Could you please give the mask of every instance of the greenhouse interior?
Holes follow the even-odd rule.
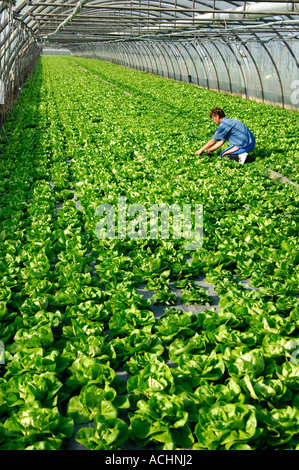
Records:
[[[0,8],[0,450],[98,450],[108,463],[137,465],[137,461],[152,464],[194,464],[200,450],[299,450],[299,258],[298,227],[299,145],[299,2],[280,1],[160,0],[2,0]]]

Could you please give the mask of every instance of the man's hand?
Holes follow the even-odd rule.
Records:
[[[201,150],[196,151],[196,155],[198,156],[201,155],[204,151],[208,151],[206,152],[209,153],[213,151],[213,150],[209,148],[209,149],[204,150],[200,149]]]
[[[215,145],[215,141],[214,140],[210,140],[209,142],[205,144],[202,148],[196,151],[196,155],[198,156],[202,154],[203,152],[207,150],[209,151],[208,149],[214,145]]]

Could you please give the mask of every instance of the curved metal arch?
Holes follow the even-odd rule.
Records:
[[[116,44],[113,48],[110,44],[105,50],[103,44],[99,44],[99,45],[101,52],[101,58],[106,61],[108,60],[109,61],[118,64],[122,66],[125,64],[121,55],[120,48],[119,44]],[[108,53],[110,50],[110,57],[108,57]]]
[[[148,43],[144,43],[144,41],[142,44],[143,48],[145,51],[145,57],[147,57],[150,65],[150,68],[148,65],[147,69],[147,72],[152,73],[153,73],[154,68],[152,60],[152,55],[151,50],[148,49]]]
[[[279,38],[283,43],[288,50],[294,61],[298,69],[299,69],[299,61],[297,59],[296,55],[295,55],[290,47],[288,42],[283,39],[278,30],[277,34]]]
[[[130,68],[135,69],[134,64],[132,60],[132,46],[131,42],[128,42],[123,44],[123,47],[125,47],[126,51],[127,62],[126,62],[125,66]]]
[[[232,93],[232,85],[230,72],[225,60],[217,45],[216,45],[214,41],[212,44],[215,49],[216,49],[218,54],[221,58],[227,73],[229,86],[229,92]]]
[[[281,93],[281,102],[283,108],[284,106],[284,95],[282,82],[279,71],[269,51],[264,43],[259,41],[260,46],[261,46],[266,53],[267,56],[269,57],[277,76]],[[255,33],[254,35],[256,37],[257,37]],[[265,97],[264,100],[265,102]]]
[[[138,48],[136,44],[136,49],[140,48],[139,49],[139,51],[135,54],[138,54],[141,59],[141,69],[142,71],[146,71],[151,67],[152,67],[151,59],[148,52],[143,46],[143,44],[139,44]],[[132,63],[132,68],[138,68],[133,66],[132,62],[128,59],[128,64]],[[119,43],[119,48],[123,47],[123,43]],[[131,42],[130,45],[131,46],[132,46]],[[141,51],[140,53],[140,49],[141,47]],[[142,53],[142,49],[144,50]],[[149,64],[150,61],[150,66]]]
[[[179,81],[182,81],[182,73],[179,61],[178,59],[182,58],[180,50],[179,52],[178,50],[178,58],[175,54],[174,56],[175,62],[177,66],[177,68],[179,72]],[[179,50],[178,49],[177,46],[173,41],[170,45],[170,48]]]
[[[140,70],[140,67],[138,67],[138,62],[140,62],[140,53],[137,46],[134,42],[129,42],[128,45],[129,50],[133,50],[134,51],[134,55],[133,59],[132,56],[129,52],[128,57],[128,61],[127,66],[137,70]]]
[[[144,45],[142,42],[137,44],[136,45],[137,50],[138,48],[140,60],[142,65],[141,68],[142,71],[147,71],[148,67],[146,60],[146,55],[141,51],[144,49]]]
[[[164,68],[162,64],[161,57],[165,58],[164,59],[164,63],[166,67],[167,73],[167,78],[168,76],[168,65],[163,53],[161,51],[161,44],[159,42],[155,41],[155,46],[159,51],[159,59],[161,67],[161,72],[162,73],[158,74],[164,76],[164,71],[163,73]]]
[[[195,73],[197,81],[197,84],[199,84],[199,80],[198,73],[196,66],[196,65],[192,56],[187,48],[185,46],[185,52],[187,53],[194,68]],[[188,46],[190,46],[190,42],[188,42]]]
[[[167,42],[165,43],[161,41],[160,44],[163,49],[167,55],[167,56],[169,60],[170,65],[171,63],[172,72],[172,76],[168,68],[168,78],[173,79],[171,78],[175,78],[175,69],[172,56],[169,52],[169,43]]]
[[[141,62],[141,68],[139,65],[139,67],[131,61],[132,67],[138,70],[145,71],[147,70],[147,66],[144,65],[143,59],[148,55],[146,50],[146,54],[144,54],[140,53],[140,47],[143,48],[143,44],[138,44],[134,42],[130,42],[130,47],[134,49],[135,51],[135,56],[138,64],[139,63],[140,64]]]
[[[139,50],[137,46],[134,42],[130,42],[130,47],[133,51],[133,60],[131,59],[132,68],[137,69],[135,70],[139,70],[141,69],[140,64],[140,55]]]
[[[150,42],[145,42],[147,43],[143,43],[143,47],[145,52],[145,57],[149,58],[148,59],[149,66],[147,72],[150,73],[155,74],[158,69],[158,68],[155,56],[152,51],[151,44]]]
[[[204,72],[205,76],[206,83],[206,87],[205,88],[209,89],[209,80],[208,75],[206,70],[206,66],[200,54],[199,54],[195,44],[194,44],[192,40],[191,45],[195,51],[195,52],[197,55],[202,64],[202,68]],[[200,84],[199,81],[199,74],[198,77],[198,84]]]
[[[117,64],[117,63],[122,66],[126,66],[124,58],[124,52],[122,49],[120,44],[116,44],[115,46],[111,45],[109,45],[109,50],[112,51],[112,59],[111,56],[111,52],[110,55],[110,59],[112,62]],[[104,50],[104,47],[101,43],[102,50]],[[107,60],[107,58],[104,59]],[[125,53],[126,55],[126,50]]]
[[[250,51],[246,44],[242,44],[242,45],[246,50],[247,54],[249,55],[254,66],[258,77],[259,79],[260,88],[261,92],[261,97],[263,103],[264,101],[264,90],[263,83],[259,68],[258,67],[253,55]]]
[[[203,48],[206,54],[210,61],[213,66],[215,73],[216,80],[217,82],[217,87],[218,91],[220,91],[219,78],[218,72],[213,59],[211,55],[207,50],[207,49],[202,42],[200,45],[201,48]]]
[[[122,43],[122,51],[124,55],[125,58],[126,56],[126,62],[125,60],[123,66],[128,66],[128,65],[130,62],[130,55],[128,51],[129,43],[124,43],[126,42]]]
[[[186,68],[188,80],[189,83],[190,81],[189,77],[191,77],[190,71],[187,63],[184,58],[184,54],[183,56],[180,50],[180,54],[181,54],[184,61],[184,64]],[[185,52],[191,60],[192,63],[192,58],[189,52],[186,48],[182,43],[179,43],[180,47],[182,47],[183,48]],[[177,45],[176,47],[178,47]]]
[[[151,73],[155,74],[159,74],[158,72],[159,70],[158,63],[157,63],[155,51],[153,51],[153,47],[152,42],[147,42],[146,45],[147,50],[149,50],[151,54],[151,57],[155,65],[155,68],[152,68],[152,69]],[[156,69],[156,73],[155,71]]]
[[[15,57],[18,53],[24,46],[29,39],[27,38],[17,43],[19,33],[19,29],[16,29],[12,32],[9,31],[7,36],[5,40],[9,42],[8,49],[4,50],[0,60],[4,59],[4,65],[2,71],[2,77],[6,77],[8,75],[7,73],[7,69],[9,70],[11,67],[14,61]],[[8,51],[10,51],[9,56],[9,60],[5,62],[5,56],[7,55]],[[15,46],[14,48],[15,44],[16,42],[16,48]]]
[[[239,70],[242,81],[242,85],[244,92],[241,94],[246,96],[244,97],[248,97],[246,79],[243,69],[242,64],[240,61],[238,54],[235,52],[233,48],[229,42],[224,43],[226,46],[230,51],[235,60],[235,62],[238,66],[238,70]],[[229,84],[229,90],[225,90],[231,93],[234,93],[232,86],[232,83],[230,73],[227,71],[229,70],[223,57],[215,43],[216,42],[211,42],[208,44],[212,44],[213,47],[215,47],[225,66],[226,70],[228,74]],[[216,75],[217,83],[217,87],[218,91],[223,91],[220,87],[220,80],[217,68],[214,63],[214,61],[212,61]],[[204,47],[203,43],[201,43],[201,47]],[[205,48],[205,50],[207,53],[207,48]],[[209,56],[210,56],[211,59],[211,53]],[[238,38],[237,41],[238,43]]]
[[[239,58],[235,52],[233,50],[231,45],[229,43],[228,46],[231,51],[231,52],[235,58],[237,65],[238,63],[240,73],[242,78],[243,82],[244,93],[247,98],[248,96],[247,89],[246,78],[243,69],[242,65]]]
[[[271,60],[272,63],[274,67],[279,81],[281,93],[282,93],[282,99],[281,103],[284,108],[284,106],[283,88],[280,75],[275,63],[268,50],[264,48],[264,44],[262,42],[261,44],[266,51]],[[263,93],[262,95],[263,99],[263,102],[265,102],[265,96],[264,98],[265,93],[264,92],[264,88],[261,76],[260,75],[260,71],[257,66],[257,68],[261,84],[261,88]],[[254,33],[253,32],[253,36],[258,40],[258,36]],[[297,67],[299,68],[298,62],[296,59]],[[286,41],[283,40],[283,41],[286,45]],[[259,43],[261,42],[259,41],[258,41]]]

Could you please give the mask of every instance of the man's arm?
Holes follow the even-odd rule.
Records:
[[[215,142],[213,139],[211,140],[205,144],[202,148],[196,151],[196,155],[200,155],[206,150],[213,146],[215,143]]]
[[[224,143],[225,142],[221,140],[219,141],[214,145],[208,149],[208,153],[209,152],[213,151],[221,147]]]
[[[212,139],[200,149],[197,152],[196,150],[196,155],[201,155],[204,151],[208,150],[208,152],[215,150],[220,147],[224,144],[224,141],[218,141],[216,144],[216,141]]]

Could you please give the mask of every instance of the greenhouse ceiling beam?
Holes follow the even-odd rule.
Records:
[[[262,45],[270,42],[276,39],[272,37],[260,39],[257,41],[250,37],[245,37],[233,35],[223,36],[218,36],[212,35],[203,37],[196,35],[191,35],[183,37],[178,34],[169,36],[162,36],[158,34],[150,36],[144,35],[140,35],[141,32],[129,33],[125,30],[112,33],[109,31],[103,31],[100,36],[95,35],[93,36],[89,36],[84,39],[74,35],[67,39],[55,38],[55,41],[65,45],[73,42],[78,43],[79,40],[82,44],[86,43],[89,44],[95,42],[102,42],[117,43],[125,41],[138,41],[156,41],[167,42],[171,41],[175,43],[182,42],[189,40],[195,40],[201,43],[207,43],[216,40],[220,43],[221,42],[228,44],[236,43],[237,44],[244,44],[252,42],[257,42]],[[282,36],[278,39],[282,41],[287,41],[291,44],[291,40]],[[42,44],[51,44],[51,39],[46,41],[41,41]],[[298,41],[298,36],[294,40]]]
[[[265,33],[265,28],[270,27],[268,32],[272,33],[278,30],[281,31],[283,26],[290,33],[295,31],[299,28],[291,29],[290,30],[289,25],[293,27],[299,25],[299,20],[281,20],[258,25],[244,25],[240,26],[238,25],[220,29],[218,28],[192,28],[192,27],[188,30],[180,31],[182,35],[196,32],[201,35],[211,33],[225,34],[230,33],[251,31],[253,30],[254,32],[259,31]],[[156,25],[155,29],[153,29],[149,32],[154,32],[154,30],[158,30],[160,33],[171,34],[171,30],[167,31],[163,30],[166,29],[159,26],[161,25]],[[72,29],[75,35],[76,31],[76,26],[68,25],[68,28]],[[45,24],[40,27],[47,26],[51,25]],[[131,26],[126,23],[128,28]],[[87,23],[81,23],[85,25]],[[120,23],[116,23],[116,27],[117,25]],[[145,28],[145,26],[142,27]],[[176,34],[176,32],[173,33]]]
[[[100,24],[110,22],[114,23],[122,22],[126,21],[128,25],[132,22],[137,23],[144,23],[148,22],[152,23],[157,24],[157,20],[154,18],[147,18],[125,17],[108,17],[92,18],[88,16],[80,16],[72,19],[72,24],[78,22],[87,23],[85,24],[95,23]],[[158,24],[166,27],[169,22],[172,26],[173,23],[183,23],[190,24],[194,25],[199,23],[198,21],[190,19],[181,19],[162,19]],[[45,17],[47,18],[40,18],[41,24],[51,24],[60,23],[61,19],[58,17],[52,18]],[[251,24],[256,25],[256,23],[251,20],[247,20],[245,24]],[[289,21],[293,21],[291,18]],[[234,24],[240,24],[238,22]],[[127,21],[130,20],[130,23]]]
[[[126,23],[128,28],[133,24],[145,28],[148,26],[153,25],[151,31],[153,32],[157,30],[161,32],[161,30],[167,31],[180,29],[184,26],[186,28],[195,28],[201,22],[191,21],[183,22],[180,20],[174,21],[168,20],[162,20],[159,24],[155,24],[154,20],[145,18],[141,20],[135,18],[130,18],[130,24]],[[293,26],[298,24],[298,20],[288,19],[272,22],[267,22],[258,25],[252,21],[244,22],[242,26],[238,23],[232,24],[231,22],[229,28],[226,23],[226,28],[217,29],[221,31],[225,29],[229,31],[237,29],[242,29],[242,30],[251,28],[256,30],[259,28],[282,25],[288,25]],[[100,26],[107,23],[111,26],[115,25],[116,27],[124,23],[124,18],[107,18],[91,20],[89,19],[84,20],[79,17],[70,24],[65,25],[65,28],[70,28],[74,29],[74,33],[76,33],[75,27],[79,24],[83,24],[87,26],[91,24]],[[46,21],[41,23],[39,28],[43,29],[45,25],[52,26],[52,30],[59,21]],[[201,32],[202,34],[205,30],[201,28]]]
[[[71,21],[80,11],[87,2],[89,0],[79,0],[76,5],[74,9],[64,21],[58,25],[55,31],[48,33],[48,36],[51,36],[57,34],[59,31],[61,29]]]
[[[143,24],[142,26],[137,23],[133,23],[129,25],[127,22],[110,23],[105,22],[98,24],[91,25],[87,23],[81,22],[77,22],[75,26],[68,26],[64,29],[69,33],[76,34],[79,28],[84,28],[84,31],[88,34],[92,30],[98,32],[98,28],[101,27],[101,33],[104,27],[105,30],[115,28],[116,31],[118,27],[119,28],[125,28],[132,31],[140,31],[141,26],[144,32],[146,32],[145,26]],[[220,36],[221,35],[235,33],[237,30],[239,34],[249,29],[244,29],[245,27],[242,30],[234,28],[231,28],[223,30],[211,29],[208,31],[195,29],[184,32],[183,35],[194,34],[198,34],[202,35],[211,34]],[[298,32],[298,28],[292,30],[287,26],[294,26],[294,22],[293,24],[288,22],[277,28],[273,29],[269,31],[269,34],[277,33],[282,31],[290,33]],[[41,25],[41,32],[45,31],[45,30],[49,31],[53,30],[53,26],[50,24],[44,23],[46,24]],[[161,33],[161,29],[159,26],[153,27],[151,26],[155,23],[150,23],[149,26],[151,27],[150,32],[153,33],[157,32]],[[266,32],[262,27],[258,28],[255,25],[254,30],[256,32]],[[175,32],[173,27],[170,33],[173,32],[177,34],[179,27]],[[299,25],[299,20],[295,24],[295,25]]]
[[[72,45],[77,45],[75,46],[93,44],[117,42],[130,41],[143,41],[147,42],[148,38],[137,37],[133,37],[129,36],[123,34],[112,40],[110,35],[106,35],[108,34],[96,38],[92,37],[84,41],[78,42],[78,38],[72,37],[73,38],[55,40],[55,43],[59,42],[61,45],[61,47],[68,47]],[[174,41],[176,42],[181,39],[179,36],[176,39],[175,37],[169,38],[164,38],[164,40],[170,41]],[[196,40],[202,42],[202,40],[195,37],[189,37],[188,39]],[[49,46],[52,44],[52,41],[49,41],[42,44]],[[155,37],[156,40],[163,41],[162,37]],[[261,44],[268,41],[260,41]]]
[[[195,8],[171,7],[147,6],[129,6],[109,5],[105,4],[101,5],[93,4],[85,4],[84,9],[90,8],[91,9],[114,10],[121,11],[119,10],[138,11],[155,11],[159,12],[163,11],[168,12],[185,12],[196,13],[219,14],[223,14],[226,16],[229,14],[236,15],[240,15],[240,10],[227,10]],[[64,4],[52,2],[42,3],[44,2],[34,2],[31,6],[42,6],[44,7],[49,6],[71,8],[76,7],[76,3],[68,4]],[[281,2],[281,0],[276,2],[269,2],[270,3],[278,3],[284,5],[290,4],[294,5],[296,9],[294,10],[288,8],[280,14],[291,14],[299,11],[299,2]],[[277,13],[270,10],[265,10],[265,7],[263,13],[272,16]],[[262,12],[259,12],[250,11],[250,15],[258,15]],[[242,15],[246,14],[246,11],[243,11]],[[263,2],[262,3],[267,5],[268,2]]]
[[[195,21],[189,20],[183,23],[182,20],[172,21],[174,20],[163,20],[158,24],[154,19],[144,18],[140,19],[136,18],[130,18],[130,23],[126,22],[126,18],[118,17],[114,18],[114,17],[95,19],[88,18],[84,19],[79,16],[70,23],[63,27],[74,30],[75,34],[77,25],[87,26],[92,25],[95,27],[105,25],[113,26],[117,27],[124,24],[129,28],[133,25],[143,27],[141,28],[146,28],[146,23],[149,27],[151,24],[151,32],[169,29],[181,29],[183,24],[187,27],[195,28],[198,23]],[[288,19],[272,22],[267,22],[258,25],[250,20],[249,20],[241,26],[237,22],[233,26],[231,22],[229,28],[227,25],[221,29],[217,28],[220,32],[224,30],[229,31],[237,29],[243,29],[241,30],[252,28],[256,30],[274,25],[277,26],[282,25],[286,26],[288,25],[293,26],[298,24],[298,20]],[[55,25],[60,24],[60,20],[54,20],[52,21],[43,21],[40,25],[41,30],[45,28],[45,26],[49,26],[52,30]],[[200,32],[203,33],[207,30],[201,28]],[[214,27],[212,31],[215,31]]]
[[[79,15],[72,21],[79,19],[91,21],[104,21],[113,20],[115,21],[120,20],[139,21],[141,22],[146,21],[150,21],[157,22],[157,17],[151,17],[143,16],[145,17],[133,16],[115,16],[117,15],[109,16],[96,16],[96,17],[88,15]],[[56,21],[61,21],[61,16],[66,16],[53,13],[48,15],[40,14],[32,15],[33,18],[38,18],[40,21],[45,20],[53,22]],[[191,22],[194,20],[191,18],[160,18],[160,21],[163,22],[172,21],[170,22],[177,21]]]
[[[242,37],[246,33],[236,29],[225,30],[221,34],[214,30],[208,29],[204,31],[204,36],[202,31],[188,31],[183,34],[178,32],[162,33],[159,29],[155,32],[141,34],[139,29],[134,36],[134,31],[126,34],[123,32],[110,32],[109,36],[109,40],[114,42],[121,40],[149,40],[154,38],[159,39],[166,39],[181,40],[189,38],[193,38],[205,40],[210,40],[213,38],[217,38],[225,40],[229,40],[233,38],[236,40],[242,40]],[[103,35],[95,35],[91,34],[85,35],[84,34],[80,36],[80,41],[88,41],[96,39],[98,41],[103,41]],[[269,32],[269,37],[265,38],[265,41],[272,40],[277,31],[273,30],[272,32]],[[68,33],[68,37],[78,42],[79,39],[77,34],[75,35]],[[255,28],[255,33],[265,33],[265,29],[261,28]],[[294,33],[289,29],[283,28],[278,30],[279,32]],[[56,42],[66,39],[66,36],[62,37],[55,37]],[[250,36],[246,36],[243,40],[250,40]],[[297,20],[297,24],[299,24],[299,20]],[[103,34],[107,34],[105,30]],[[260,39],[261,43],[262,39]]]
[[[134,17],[135,16],[122,16],[124,15],[118,16],[114,15],[108,16],[102,15],[104,16],[100,16],[82,15],[81,14],[72,20],[81,19],[87,19],[92,21],[107,20],[122,20],[149,21],[153,21],[157,22],[157,18],[155,17],[142,16],[142,17],[138,16]],[[51,17],[52,18],[60,18],[56,21],[61,21],[60,17],[66,17],[66,15],[59,13],[38,13],[30,15],[33,18],[37,18],[40,20],[44,19],[52,21]],[[171,18],[163,17],[158,19],[164,23],[168,21],[175,22],[190,22],[199,23],[201,22],[200,18],[191,17],[185,18],[178,17],[176,18]],[[253,19],[244,19],[244,22],[251,22],[256,24]]]
[[[211,31],[228,32],[238,30],[247,30],[252,29],[257,30],[261,29],[263,30],[270,26],[278,26],[282,25],[286,26],[288,25],[293,26],[299,24],[299,19],[286,19],[282,20],[278,20],[261,24],[246,24],[242,25],[236,24],[222,29],[216,28],[211,29],[201,28],[197,32],[203,33]],[[72,29],[76,32],[76,25],[80,24],[84,25],[88,25],[92,23],[91,21],[83,21],[79,17],[70,24],[65,26]],[[117,25],[123,23],[122,18],[114,19],[116,18],[111,18],[111,24],[115,23]],[[160,24],[156,24],[155,29],[159,30],[159,29],[167,27],[167,21]],[[59,21],[44,22],[41,27],[48,25],[50,26],[58,22]],[[107,19],[103,19],[100,21],[95,21],[96,24],[107,24]],[[131,19],[134,23],[138,24],[138,20]],[[126,22],[124,23],[130,28],[130,23]],[[151,23],[155,22],[152,20],[147,20],[146,21]]]
[[[63,43],[64,45],[69,43],[72,44],[77,44],[92,43],[107,41],[111,40],[111,35],[107,35],[97,36],[91,35],[80,38],[73,36],[75,35],[71,35],[68,37],[62,37],[56,38],[55,36],[55,43],[60,42],[58,43]],[[127,36],[122,33],[119,38],[125,40],[131,39],[131,36]],[[51,41],[46,42],[51,44]]]
[[[173,7],[161,7],[153,5],[154,6],[129,6],[115,5],[101,4],[103,5],[95,4],[87,4],[84,8],[98,9],[111,10],[116,10],[139,11],[155,11],[162,12],[160,11],[171,12],[183,12],[200,13],[204,13],[219,12],[219,10],[215,10],[206,8],[195,8]],[[52,2],[42,3],[44,2],[34,2],[31,6],[44,6],[67,7],[75,7],[77,4],[63,4]]]
[[[127,34],[125,29],[121,31],[112,31],[109,29],[102,31],[101,35],[89,36],[91,35],[81,35],[84,37],[80,37],[80,42],[90,42],[94,40],[103,41],[105,37],[111,41],[116,42],[125,38],[125,40],[151,40],[155,39],[160,40],[179,40],[183,41],[187,39],[194,39],[202,41],[220,40],[227,41],[247,42],[253,40],[251,36],[244,37],[240,34],[237,35],[232,33],[224,35],[211,34],[203,36],[196,33],[190,34],[183,36],[178,33],[173,33],[169,35],[166,34],[162,35],[157,30],[156,34],[147,35],[147,34],[140,35],[140,30],[132,31]],[[258,39],[257,42],[263,43],[264,42],[268,42],[276,38],[273,36]],[[70,33],[70,38],[78,43],[78,33],[75,35]],[[298,35],[293,38],[285,37],[281,37],[279,38],[290,41],[291,39],[298,40]],[[62,41],[64,39],[55,37],[56,42]],[[290,33],[288,31],[284,30],[280,32]],[[90,34],[96,33],[91,30]],[[51,42],[49,40],[41,42]]]
[[[246,33],[247,29],[242,30],[234,28],[227,29],[223,30],[211,29],[202,31],[194,28],[184,32],[178,31],[174,31],[173,34],[181,34],[183,38],[186,35],[193,34],[202,35],[211,34],[220,36],[238,33],[238,34],[243,32]],[[76,28],[71,28],[66,30],[68,34],[76,34],[79,27],[84,27],[87,36],[89,34],[89,30],[94,30],[95,28],[94,26],[87,30],[85,24],[78,24]],[[277,32],[286,31],[290,33],[294,33],[294,30],[285,25],[281,28],[277,28],[266,32],[270,35]],[[158,25],[155,30],[161,34],[169,35],[172,34],[172,31],[166,32],[160,30]],[[254,32],[260,32],[265,34],[265,29],[261,28],[263,27],[258,28],[254,27]],[[131,25],[125,24],[127,29],[132,29]],[[44,25],[44,28],[51,28],[51,25]],[[135,31],[136,30],[140,31],[140,29],[135,26],[133,27]],[[111,30],[111,26],[107,24],[107,28]],[[299,25],[299,20],[297,20],[296,25]],[[145,32],[148,36],[149,36],[149,32]],[[295,31],[298,32],[298,27]],[[153,30],[150,31],[152,34]]]
[[[91,14],[87,15],[80,15],[80,17],[84,16],[90,18],[98,18],[96,17],[103,18],[110,18],[110,17],[114,18],[121,17],[121,18],[125,17],[129,19],[133,18],[132,17],[131,15],[126,16],[124,15],[118,16],[114,13],[120,13],[118,12],[112,12],[115,14],[106,15],[102,14],[101,16],[98,14],[95,16]],[[29,15],[33,17],[42,16],[63,16],[63,17],[67,16],[67,13],[62,13],[42,12],[38,12],[36,13],[32,13]],[[135,17],[138,18],[149,18],[156,19],[156,15],[151,17],[143,15],[142,17],[139,15]],[[168,18],[173,20],[176,19],[184,19],[181,17],[177,17],[175,18],[171,16],[172,17],[158,17],[162,19],[166,19]],[[192,15],[191,17],[186,17],[187,20],[193,19]]]
[[[204,36],[198,31],[189,32],[188,34],[182,35],[181,33],[173,32],[169,34],[162,34],[158,31],[154,34],[140,34],[140,31],[136,31],[136,34],[130,33],[120,32],[103,31],[103,34],[99,35],[88,34],[76,35],[69,33],[67,35],[55,37],[56,42],[66,41],[84,42],[101,41],[105,40],[104,33],[107,39],[114,42],[126,40],[150,40],[154,39],[165,40],[184,40],[192,38],[201,40],[222,39],[231,41],[232,39],[237,41],[246,40],[250,40],[250,36],[242,39],[242,33],[238,32],[228,31],[222,34],[218,34],[212,31],[207,32]],[[269,41],[267,40],[273,39],[273,33],[270,37],[262,39],[258,39],[258,42]],[[279,32],[284,32],[290,33],[290,30],[279,30]],[[261,30],[256,33],[265,33]]]

